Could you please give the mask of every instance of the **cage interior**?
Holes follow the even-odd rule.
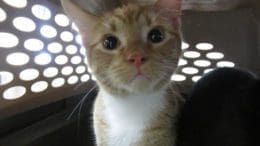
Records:
[[[0,2],[0,108],[0,120],[24,112],[77,95],[87,92],[95,85],[95,78],[91,75],[91,71],[88,67],[86,60],[85,49],[82,44],[78,30],[74,23],[72,23],[64,13],[60,5],[60,1],[42,0],[21,0],[17,1],[13,0],[4,0]],[[183,54],[179,62],[179,70],[172,76],[171,80],[180,86],[183,93],[188,93],[193,84],[199,80],[202,76],[216,68],[223,67],[236,67],[246,69],[257,75],[260,75],[260,37],[259,9],[243,8],[224,11],[197,11],[185,10],[183,14],[183,33],[184,39],[182,45]]]

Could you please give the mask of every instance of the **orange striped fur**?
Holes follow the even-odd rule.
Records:
[[[94,124],[97,146],[173,146],[176,138],[175,127],[175,121],[178,110],[178,100],[181,96],[171,87],[170,80],[171,75],[176,71],[179,57],[181,53],[181,36],[179,22],[180,0],[159,0],[156,3],[142,4],[124,1],[124,5],[116,8],[99,16],[94,15],[81,9],[69,0],[61,0],[65,11],[76,24],[79,28],[87,53],[88,64],[97,80],[98,85],[100,90],[96,99],[93,114]],[[129,62],[128,55],[138,52],[144,55],[146,59],[139,69],[143,76],[139,78],[135,78],[137,71],[137,67]],[[149,32],[155,28],[159,28],[163,32],[164,38],[162,42],[158,43],[153,43],[149,42],[148,37]],[[111,51],[103,47],[104,39],[108,35],[114,35],[118,40],[118,44],[116,48]]]

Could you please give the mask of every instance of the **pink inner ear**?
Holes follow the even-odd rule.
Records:
[[[159,6],[165,9],[173,10],[177,11],[181,11],[181,2],[182,4],[181,0],[158,0],[158,2],[157,2]]]
[[[159,12],[165,16],[166,17],[167,17],[172,20],[173,26],[177,29],[179,29],[181,21],[181,4],[182,4],[181,0],[158,0],[156,4],[156,6]]]

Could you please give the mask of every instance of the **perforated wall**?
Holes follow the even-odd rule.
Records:
[[[84,84],[91,80],[85,60],[85,48],[81,46],[81,40],[76,26],[70,22],[66,15],[64,15],[63,11],[59,4],[46,0],[18,0],[4,0],[0,2],[0,96],[0,116],[6,115],[10,110],[14,112],[21,111],[44,104],[68,97],[74,94],[78,94],[88,89],[84,88]]]

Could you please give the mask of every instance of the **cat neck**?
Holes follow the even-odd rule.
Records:
[[[116,87],[112,84],[107,84],[101,81],[101,83],[98,79],[97,82],[100,92],[101,92],[111,97],[118,98],[136,97],[138,97],[143,96],[141,97],[147,96],[160,94],[167,91],[170,88],[171,84],[171,83],[164,80],[153,83],[152,84],[150,87],[143,90],[137,89],[139,90],[131,89],[130,89],[124,86],[125,87],[119,88]]]
[[[106,90],[106,89],[101,87],[99,93],[102,97],[103,96],[109,100],[117,100],[118,102],[121,101],[126,101],[130,102],[131,101],[139,101],[151,99],[149,100],[157,99],[162,99],[167,91],[167,87],[164,87],[160,89],[155,91],[156,90],[150,90],[142,92],[135,93],[134,91],[133,93],[125,92],[120,94],[113,92],[108,91],[110,90]]]
[[[112,95],[109,93],[102,89],[101,89],[99,93],[99,97],[101,97],[104,103],[104,110],[106,117],[107,118],[105,118],[110,126],[114,128],[126,128],[125,124],[126,125],[128,125],[126,129],[136,129],[136,128],[140,130],[143,129],[148,126],[152,124],[151,120],[155,118],[159,113],[165,107],[167,103],[166,96],[167,98],[166,92],[167,94],[166,90],[167,89],[158,91],[150,92],[149,93],[145,92],[141,94],[136,94],[124,96],[124,97]]]

